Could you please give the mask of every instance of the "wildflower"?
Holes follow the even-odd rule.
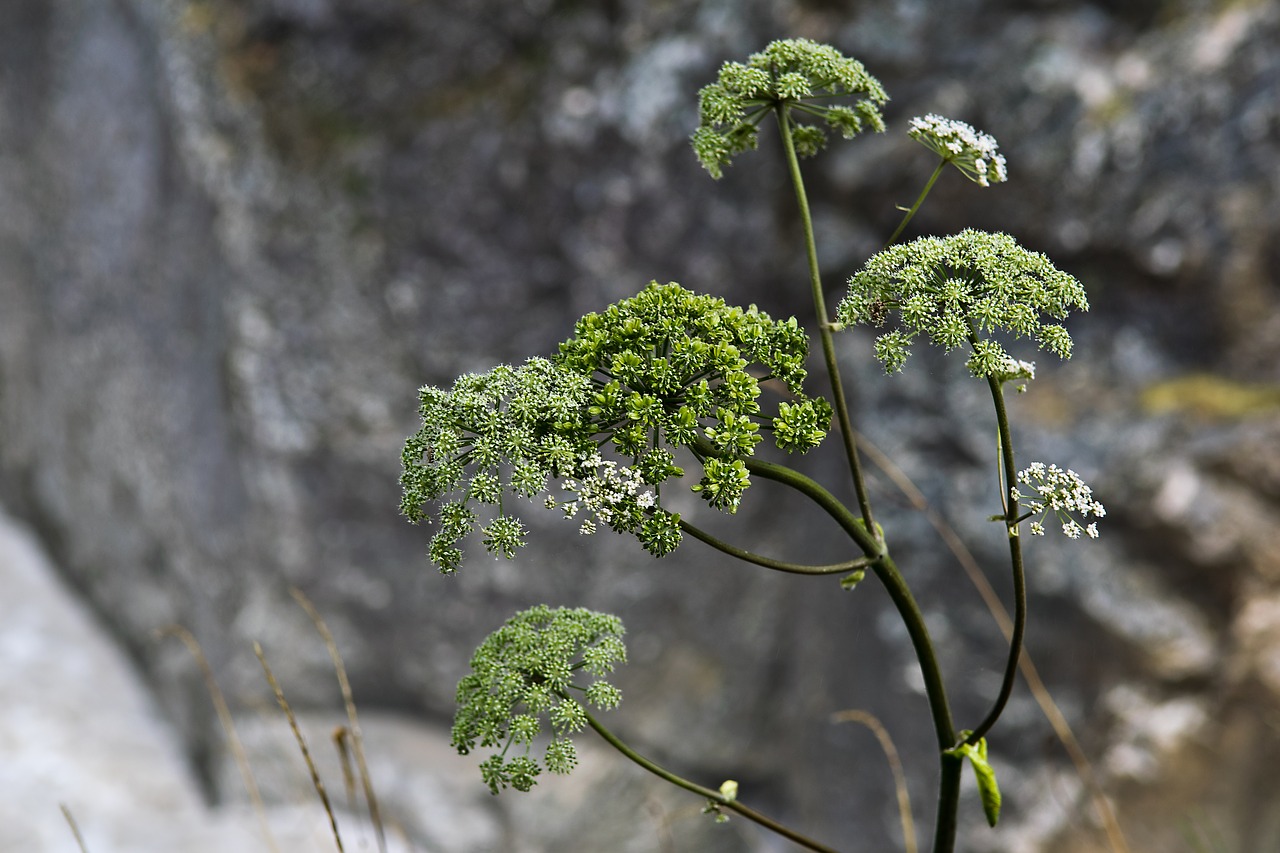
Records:
[[[976,130],[965,122],[949,119],[933,114],[913,118],[909,125],[908,135],[939,155],[945,161],[954,165],[967,177],[984,187],[1007,180],[1006,162],[1004,156],[997,152],[998,144],[992,136]]]
[[[617,617],[584,609],[537,607],[516,614],[482,643],[471,659],[471,670],[458,684],[451,742],[460,754],[466,755],[478,746],[500,750],[480,764],[482,777],[494,795],[508,787],[528,792],[543,768],[533,753],[533,744],[543,730],[542,718],[550,720],[552,737],[545,750],[545,767],[553,773],[565,774],[578,764],[571,736],[586,725],[585,708],[573,694],[580,694],[586,704],[605,710],[615,708],[622,697],[616,687],[604,680],[626,657],[621,621]],[[570,679],[585,674],[593,679],[585,688]]]
[[[794,318],[777,322],[754,306],[744,308],[728,305],[721,299],[695,294],[675,283],[652,283],[640,294],[582,318],[575,327],[575,336],[561,344],[557,364],[592,378],[593,388],[586,417],[598,432],[610,435],[614,451],[635,461],[627,467],[596,459],[574,471],[577,482],[570,490],[596,517],[617,531],[637,534],[647,549],[665,552],[680,535],[674,516],[652,526],[644,522],[660,512],[657,490],[666,480],[683,474],[671,450],[707,441],[724,459],[706,459],[707,474],[697,488],[714,508],[733,512],[750,480],[741,458],[752,456],[763,435],[771,432],[776,446],[789,452],[809,450],[822,441],[830,424],[831,407],[824,399],[807,397],[803,389],[809,340]],[[773,378],[785,385],[795,401],[781,404],[776,418],[768,418],[760,408],[761,382]]]
[[[700,126],[692,136],[692,145],[701,164],[717,180],[736,154],[756,147],[759,122],[770,112],[783,106],[791,115],[792,139],[800,156],[812,156],[825,146],[828,128],[840,132],[845,139],[853,138],[867,126],[880,133],[885,127],[879,108],[889,99],[882,86],[858,61],[844,56],[832,47],[804,39],[775,40],[745,63],[724,63],[715,82],[700,91]],[[855,99],[852,105],[830,103],[832,96]],[[797,120],[801,115],[820,119],[823,125],[802,123]]]
[[[1094,540],[1099,535],[1096,521],[1082,526],[1080,521],[1092,516],[1098,518],[1105,517],[1105,507],[1093,497],[1092,491],[1074,471],[1036,461],[1018,473],[1018,482],[1033,488],[1031,495],[1024,495],[1016,485],[1011,491],[1011,497],[1016,501],[1025,501],[1026,511],[1022,518],[1032,518],[1029,531],[1034,535],[1044,535],[1044,519],[1051,513],[1057,517],[1064,535],[1073,540],[1085,535]]]
[[[967,343],[973,352],[967,364],[974,376],[1002,379],[1030,378],[1035,365],[1013,359],[996,340],[980,335],[999,331],[1035,339],[1039,347],[1066,359],[1071,354],[1072,340],[1063,326],[1045,322],[1040,318],[1064,319],[1071,309],[1088,310],[1088,302],[1082,286],[1074,277],[1055,268],[1044,255],[1024,249],[1009,235],[968,229],[948,238],[926,237],[885,249],[868,260],[863,269],[849,280],[849,291],[836,310],[837,320],[845,326],[864,321],[882,324],[895,309],[900,317],[899,328],[878,336],[874,351],[888,373],[900,371],[910,352],[909,345],[921,333],[948,352]]]
[[[414,523],[432,518],[428,505],[441,500],[436,518],[442,527],[433,539],[428,557],[446,574],[455,572],[463,554],[457,543],[479,526],[484,546],[490,553],[509,558],[523,545],[524,528],[517,517],[503,511],[503,495],[510,493],[531,498],[545,489],[549,477],[570,474],[572,461],[585,447],[594,447],[590,431],[578,413],[587,407],[590,381],[545,359],[533,358],[517,368],[502,364],[487,372],[463,375],[447,390],[426,386],[419,391],[422,427],[407,439],[402,456],[402,513]],[[496,517],[483,527],[472,505],[494,506]],[[448,495],[462,495],[447,501]]]

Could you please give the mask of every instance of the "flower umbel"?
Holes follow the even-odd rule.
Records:
[[[618,689],[604,679],[626,658],[622,623],[617,617],[580,608],[573,609],[538,606],[515,615],[481,644],[471,660],[471,672],[458,683],[457,704],[451,743],[464,756],[476,747],[501,749],[480,765],[482,776],[494,795],[507,787],[529,791],[543,767],[532,751],[534,739],[542,732],[544,718],[551,722],[552,739],[546,746],[544,760],[547,771],[565,775],[577,765],[576,751],[570,736],[587,725],[583,703],[604,710],[615,708],[621,699]],[[574,683],[588,675],[590,684]]]
[[[546,490],[548,477],[571,474],[580,458],[595,449],[591,429],[581,417],[588,404],[590,381],[545,359],[533,358],[520,367],[498,366],[487,372],[460,377],[449,391],[427,386],[419,390],[423,426],[406,441],[402,456],[402,513],[415,523],[431,517],[429,503],[441,501],[436,517],[440,527],[429,547],[429,557],[446,575],[457,571],[463,554],[458,542],[480,525],[475,505],[495,506],[495,517],[481,528],[484,546],[491,553],[510,558],[523,543],[524,529],[518,518],[505,512],[503,499],[506,494],[531,498]]]
[[[1096,522],[1080,524],[1091,516],[1098,518],[1105,517],[1105,507],[1094,499],[1092,491],[1075,472],[1036,461],[1018,474],[1018,482],[1034,489],[1033,495],[1023,495],[1016,486],[1011,493],[1012,499],[1026,502],[1027,511],[1022,518],[1032,518],[1029,529],[1033,535],[1044,535],[1044,520],[1050,512],[1055,514],[1065,535],[1075,540],[1083,534],[1095,539],[1099,536]]]
[[[868,126],[881,133],[885,127],[879,108],[889,99],[882,86],[858,61],[844,56],[831,47],[805,39],[776,40],[744,63],[724,63],[715,82],[700,91],[700,125],[691,138],[698,159],[714,179],[719,177],[735,155],[756,147],[759,122],[772,110],[782,105],[790,109],[794,121],[798,114],[819,120],[822,124],[793,122],[792,137],[799,155],[812,156],[825,146],[828,128],[839,132],[848,140]],[[832,97],[854,98],[853,105],[831,104]]]
[[[899,313],[899,328],[878,336],[874,352],[889,374],[900,370],[910,352],[909,345],[922,333],[947,352],[968,343],[973,351],[967,366],[975,376],[1009,380],[1030,377],[1030,364],[1013,359],[996,340],[980,335],[998,332],[1035,339],[1038,347],[1068,359],[1073,342],[1063,325],[1043,322],[1042,316],[1063,320],[1072,308],[1089,310],[1084,289],[1074,277],[1057,269],[1044,255],[1024,249],[1009,235],[968,229],[948,238],[926,237],[885,249],[869,259],[863,269],[849,280],[849,291],[837,309],[837,320],[846,326],[865,321],[881,326],[891,311]]]
[[[998,144],[992,136],[976,130],[967,123],[942,117],[934,114],[911,119],[908,135],[939,155],[945,161],[954,165],[971,180],[984,187],[1007,180],[1005,157],[997,152]]]
[[[670,448],[692,447],[705,439],[728,461],[705,460],[708,473],[697,490],[716,508],[734,511],[748,480],[739,458],[752,456],[763,435],[771,432],[778,447],[789,452],[810,450],[824,438],[832,414],[828,402],[803,394],[808,340],[794,318],[777,322],[754,306],[743,309],[713,297],[697,295],[675,283],[652,283],[640,294],[580,320],[571,339],[561,344],[557,364],[591,378],[593,390],[586,416],[597,435],[608,435],[616,452],[634,461],[629,475],[598,458],[570,489],[583,497],[599,489],[592,483],[611,481],[606,491],[619,496],[602,516],[599,499],[591,508],[598,518],[618,530],[635,532],[651,551],[679,538],[674,519],[647,527],[630,502],[640,500],[639,483],[654,485],[654,495],[667,478],[683,475]],[[771,379],[779,380],[795,398],[770,419],[760,407],[761,382]]]

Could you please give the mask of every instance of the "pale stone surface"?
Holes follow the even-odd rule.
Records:
[[[0,692],[0,850],[78,853],[79,847],[61,807],[66,807],[92,853],[218,853],[269,850],[254,814],[242,807],[208,809],[178,741],[134,667],[86,606],[69,591],[29,532],[0,512]],[[319,805],[273,804],[268,818],[277,849],[289,851],[326,851],[334,849],[328,823]],[[348,821],[348,841],[367,844],[372,836],[355,821]],[[416,849],[393,837],[393,851]],[[464,843],[429,849],[462,850]]]
[[[0,515],[0,685],[0,850],[73,850],[73,838],[59,807],[62,803],[71,811],[93,849],[124,825],[198,818],[203,810],[200,794],[178,747],[178,742],[137,673],[84,604],[68,591],[29,532]]]

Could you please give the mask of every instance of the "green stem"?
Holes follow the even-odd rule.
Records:
[[[947,160],[941,160],[913,205],[906,213],[903,219],[886,243],[884,248],[892,246],[920,207],[947,164]]]
[[[1001,379],[988,377],[997,419],[1003,478],[1004,501],[1006,509],[1005,522],[1013,576],[1015,605],[1009,652],[1000,691],[989,713],[964,741],[974,745],[993,727],[1005,708],[1013,690],[1026,626],[1027,604],[1024,563],[1020,545],[1021,541],[1018,530],[1019,508],[1016,493],[1017,479],[1010,429]]]
[[[857,544],[866,556],[873,559],[885,553],[885,547],[846,506],[820,484],[795,470],[779,464],[748,457],[742,460],[749,472],[788,486],[804,494],[826,511]],[[697,435],[691,448],[701,457],[732,458],[723,453],[704,437]]]
[[[907,629],[925,682],[927,696],[940,750],[954,748],[956,737],[939,664],[922,612],[882,541],[871,539],[859,520],[818,483],[784,466],[758,460],[744,460],[749,472],[789,485],[807,495],[826,510],[857,543],[870,560],[868,564],[888,593]]]
[[[837,564],[819,565],[806,565],[792,563],[758,555],[727,543],[682,519],[679,522],[681,529],[703,542],[724,553],[750,563],[783,572],[808,575],[823,575],[847,573],[870,566],[872,559],[865,557]]]
[[[923,614],[911,593],[900,571],[887,553],[872,565],[873,570],[887,591],[907,629],[922,672],[938,745],[941,751],[955,747],[956,736],[938,660],[926,626]]]
[[[940,776],[938,802],[938,811],[935,823],[935,831],[933,853],[953,853],[957,824],[957,816],[962,774],[964,763],[963,758],[943,751],[940,757]]]
[[[730,799],[718,791],[697,784],[669,771],[631,749],[584,708],[587,722],[602,738],[626,757],[641,767],[668,782],[681,788],[706,798],[722,810],[730,810],[808,849],[825,853],[836,853],[835,849],[813,840],[742,804],[735,799]]]
[[[939,751],[953,749],[957,739],[939,663],[922,613],[900,571],[888,553],[883,542],[870,536],[859,519],[823,487],[808,477],[785,466],[752,458],[743,459],[749,472],[791,487],[804,494],[820,506],[850,535],[870,560],[869,565],[885,588],[907,629],[922,673]],[[958,782],[951,786],[946,775],[950,766],[944,756],[942,782],[940,788],[939,823],[936,829],[934,853],[950,853],[954,847],[956,799],[959,792]],[[692,448],[703,457],[723,455],[708,441],[699,435]]]
[[[787,162],[799,209],[806,246],[812,298],[818,321],[818,329],[825,361],[832,389],[834,409],[838,419],[843,445],[853,481],[863,521],[867,530],[876,531],[857,451],[854,431],[835,352],[831,323],[825,303],[816,249],[816,243],[810,210],[792,134],[792,124],[786,104],[778,104],[775,109]]]

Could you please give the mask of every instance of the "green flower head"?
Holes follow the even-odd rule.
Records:
[[[973,352],[967,364],[973,375],[1005,381],[1032,377],[1035,365],[1014,359],[989,335],[998,332],[1034,339],[1039,348],[1068,359],[1073,342],[1063,325],[1043,322],[1042,317],[1063,320],[1072,308],[1089,310],[1084,289],[1074,277],[1055,268],[1044,255],[1024,249],[1009,235],[968,230],[947,238],[925,237],[878,252],[849,282],[849,291],[837,309],[837,320],[846,326],[867,321],[881,326],[892,311],[898,313],[898,328],[880,335],[874,348],[887,373],[900,371],[917,336],[923,334],[948,352],[967,343]]]
[[[557,364],[591,378],[593,391],[587,417],[598,434],[609,436],[617,453],[630,458],[642,481],[658,486],[668,478],[682,475],[669,448],[712,445],[714,454],[730,461],[753,455],[763,433],[772,433],[776,445],[789,452],[809,450],[823,439],[832,411],[824,399],[807,397],[803,391],[808,340],[794,318],[776,322],[753,305],[745,309],[728,305],[721,299],[693,293],[677,284],[653,282],[640,294],[580,320],[571,339],[561,344]],[[746,482],[736,472],[739,465],[720,471],[699,489],[712,506],[733,512]],[[761,382],[771,379],[781,382],[795,398],[795,403],[781,406],[775,418],[761,413]]]
[[[524,526],[506,510],[505,496],[531,498],[547,489],[548,478],[564,476],[574,471],[580,460],[595,449],[590,428],[582,422],[590,394],[590,381],[545,359],[533,358],[520,367],[498,366],[487,372],[460,377],[449,391],[427,386],[419,390],[422,427],[407,439],[402,455],[402,513],[414,523],[431,518],[430,505],[439,502],[434,518],[440,526],[429,547],[429,557],[446,575],[457,571],[463,554],[458,542],[478,527],[487,551],[510,558],[523,543]],[[482,526],[476,507],[491,506],[492,520]]]
[[[618,663],[625,662],[624,629],[618,617],[583,609],[536,607],[516,614],[482,643],[471,659],[471,672],[460,680],[456,696],[457,708],[451,736],[452,745],[464,756],[477,747],[498,749],[480,765],[482,777],[494,795],[508,787],[528,792],[544,766],[551,772],[565,775],[577,765],[577,754],[570,736],[588,725],[584,704],[606,711],[617,706],[622,696],[606,679]],[[534,754],[533,742],[543,731],[544,720],[550,722],[551,736],[541,763]]]
[[[827,401],[803,394],[808,338],[795,320],[775,321],[752,305],[744,310],[671,284],[654,283],[634,297],[582,318],[553,361],[534,357],[519,367],[503,366],[459,378],[449,391],[427,386],[420,390],[422,427],[405,442],[403,458],[401,511],[412,521],[434,520],[439,528],[430,543],[429,557],[446,575],[458,571],[463,555],[461,540],[476,531],[488,552],[510,559],[524,543],[525,527],[510,510],[513,499],[545,495],[543,504],[579,521],[580,532],[591,535],[602,526],[636,537],[651,554],[662,557],[681,543],[679,516],[661,507],[661,485],[685,474],[672,451],[689,446],[700,461],[718,457],[696,489],[715,508],[733,513],[749,481],[740,459],[750,455],[766,433],[786,452],[808,451],[825,437],[832,413]],[[760,410],[761,381],[780,381],[794,397],[771,418]]]
[[[884,123],[879,107],[889,99],[882,86],[858,61],[844,56],[831,47],[805,39],[776,40],[744,63],[724,63],[716,81],[700,91],[700,123],[691,140],[699,161],[715,179],[721,177],[723,170],[737,154],[756,147],[759,122],[772,110],[785,107],[791,117],[792,139],[800,156],[812,156],[825,146],[828,129],[839,131],[845,138],[852,138],[868,126],[877,132],[884,132]],[[853,99],[852,105],[831,103],[833,98]],[[796,120],[803,115],[819,123],[803,123]]]

